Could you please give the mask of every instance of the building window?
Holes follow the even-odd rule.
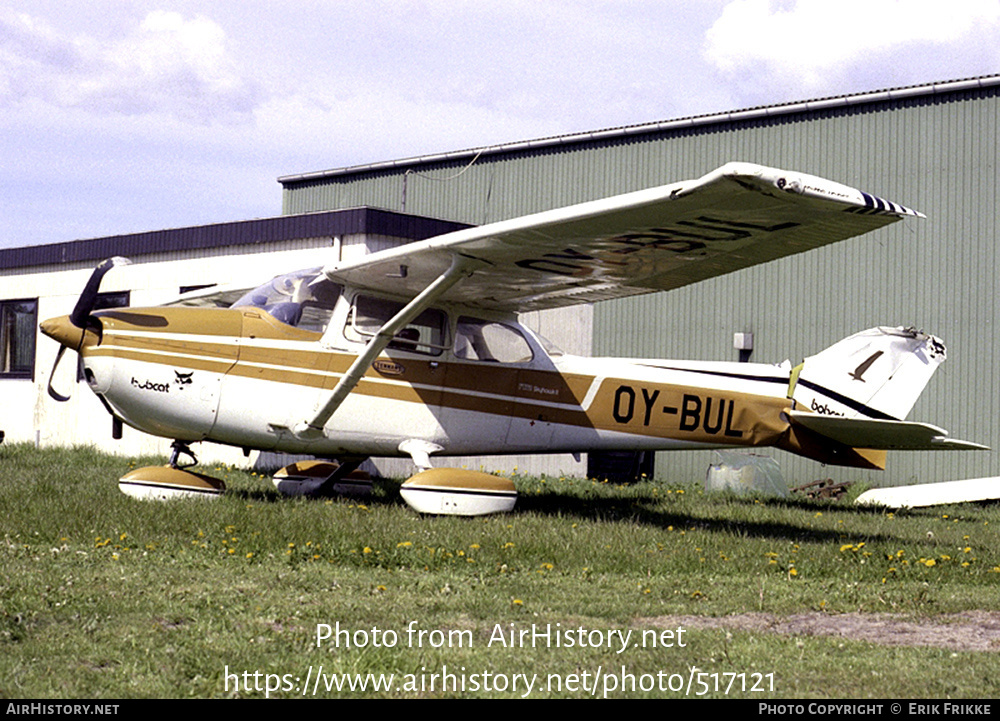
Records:
[[[0,378],[33,378],[37,322],[37,299],[0,301]]]
[[[130,306],[130,291],[121,291],[119,292],[111,292],[99,293],[96,298],[91,312],[95,311],[116,308],[126,307]]]

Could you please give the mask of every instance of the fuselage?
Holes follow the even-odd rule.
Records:
[[[321,438],[304,440],[291,429],[319,409],[366,343],[365,317],[379,314],[377,307],[343,293],[323,323],[303,323],[272,307],[200,308],[172,307],[134,308],[97,312],[102,332],[87,331],[80,349],[87,381],[114,414],[143,432],[184,441],[210,441],[248,448],[323,455],[404,455],[399,444],[414,438],[440,447],[442,456],[622,449],[674,449],[787,444],[790,367],[755,364],[680,362],[577,357],[549,351],[543,341],[509,317],[463,308],[442,308],[417,323],[411,337],[397,336],[325,425]]]

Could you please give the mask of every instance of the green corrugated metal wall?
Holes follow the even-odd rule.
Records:
[[[875,325],[916,325],[945,339],[950,359],[936,374],[910,417],[943,426],[956,436],[1000,447],[1000,389],[996,380],[1000,349],[996,292],[999,98],[996,85],[947,94],[928,90],[903,99],[846,102],[843,107],[708,124],[681,130],[628,134],[522,150],[484,153],[468,168],[471,157],[379,171],[332,176],[305,182],[285,182],[286,214],[364,205],[401,210],[405,177],[405,211],[473,223],[482,223],[700,175],[734,159],[812,173],[848,184],[923,211],[928,219],[904,221],[870,235],[676,291],[599,304],[595,309],[594,354],[736,360],[731,335],[738,330],[754,332],[754,362],[798,361],[853,332]],[[823,467],[779,452],[778,457],[790,482],[823,477],[862,478],[881,484],[1000,475],[1000,452],[890,454],[887,473],[871,475]],[[670,479],[701,477],[712,457],[708,452],[660,454],[656,475]]]

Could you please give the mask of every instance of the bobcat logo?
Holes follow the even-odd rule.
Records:
[[[192,383],[193,372],[183,373],[179,372],[175,370],[175,384],[181,387],[183,391],[183,387]]]
[[[883,351],[877,351],[859,365],[853,372],[849,372],[849,374],[854,380],[864,382],[863,375],[880,356],[883,355]]]

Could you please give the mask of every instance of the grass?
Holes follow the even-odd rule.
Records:
[[[532,678],[531,697],[588,696],[595,677],[603,680],[595,695],[678,697],[708,688],[707,696],[751,698],[986,698],[1000,692],[1000,654],[920,646],[890,647],[849,638],[782,634],[697,625],[692,620],[765,612],[780,618],[807,612],[846,620],[845,613],[896,613],[910,619],[941,621],[946,613],[1000,609],[1000,512],[996,505],[970,505],[892,513],[834,502],[740,498],[654,483],[620,486],[578,479],[517,477],[520,498],[514,514],[479,518],[421,517],[400,502],[395,482],[379,483],[371,499],[281,499],[265,477],[226,467],[200,469],[225,480],[231,492],[217,501],[139,502],[120,494],[114,480],[136,465],[163,463],[162,459],[123,460],[86,449],[45,449],[0,445],[0,698],[135,698],[296,696],[306,682],[322,697],[518,697]],[[327,690],[337,674],[396,674],[389,690]],[[553,645],[510,645],[510,634],[549,628]],[[620,635],[631,631],[622,653]]]

